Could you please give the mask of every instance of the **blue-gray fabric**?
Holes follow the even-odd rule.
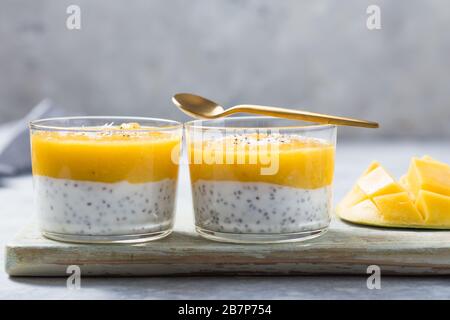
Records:
[[[0,176],[11,176],[32,171],[31,170],[30,148],[29,131],[29,122],[37,119],[64,115],[61,109],[56,107],[52,101],[45,99],[37,105],[23,118],[0,126]]]

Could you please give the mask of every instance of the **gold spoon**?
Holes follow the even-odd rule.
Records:
[[[186,93],[178,93],[173,96],[172,100],[175,105],[185,113],[195,118],[206,119],[212,119],[224,117],[236,113],[249,113],[270,116],[321,123],[361,127],[372,128],[378,128],[379,124],[375,122],[329,115],[314,113],[310,112],[277,107],[254,105],[237,105],[225,110],[222,106],[212,101],[197,95]]]

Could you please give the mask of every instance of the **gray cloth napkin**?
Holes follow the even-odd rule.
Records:
[[[30,147],[29,132],[29,122],[37,119],[64,115],[63,114],[62,110],[56,107],[50,100],[46,99],[41,102],[37,105],[23,118],[0,126],[0,177],[5,176],[10,176],[31,171]]]

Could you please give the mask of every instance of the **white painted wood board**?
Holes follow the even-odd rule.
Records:
[[[169,237],[157,241],[134,245],[87,245],[63,243],[49,240],[41,236],[36,225],[32,223],[21,232],[6,246],[6,271],[13,276],[65,276],[67,265],[79,265],[83,276],[145,276],[168,275],[283,275],[306,274],[366,274],[367,267],[374,264],[380,266],[382,274],[427,275],[450,274],[450,231],[407,230],[374,228],[352,225],[334,219],[329,231],[319,238],[305,242],[267,245],[242,245],[213,242],[200,237],[189,227],[184,223],[178,223],[176,229]]]

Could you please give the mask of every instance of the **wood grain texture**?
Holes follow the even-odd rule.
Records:
[[[302,243],[296,243],[265,245],[242,245],[219,243],[201,239],[194,231],[187,227],[177,227],[172,235],[162,240],[136,245],[86,245],[62,243],[46,239],[41,236],[35,224],[31,224],[6,246],[6,272],[13,276],[65,276],[67,265],[79,265],[83,276],[144,276],[167,275],[280,275],[307,274],[365,274],[368,266],[374,264],[380,266],[382,274],[421,275],[450,275],[450,231],[405,230],[362,227],[334,220],[328,232],[320,238]],[[182,221],[176,225],[187,226],[187,222]]]

